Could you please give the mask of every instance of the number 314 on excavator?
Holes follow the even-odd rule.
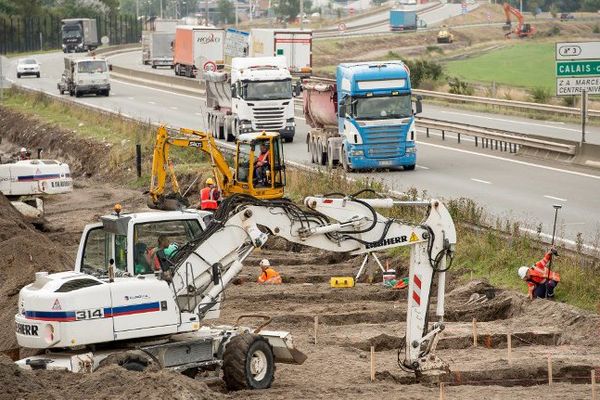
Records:
[[[283,147],[278,133],[263,132],[249,133],[239,135],[235,143],[234,166],[230,167],[226,158],[217,146],[214,137],[209,133],[185,128],[175,131],[161,125],[157,131],[153,157],[151,182],[148,201],[148,206],[153,209],[172,210],[188,206],[188,202],[181,193],[173,165],[169,157],[170,146],[195,148],[205,153],[209,156],[217,186],[222,192],[224,197],[228,197],[234,194],[246,194],[262,200],[282,198],[284,194],[285,180],[285,169]],[[167,177],[171,180],[171,193],[165,193]]]

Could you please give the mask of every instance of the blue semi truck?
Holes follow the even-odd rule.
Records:
[[[422,111],[421,98],[417,98],[414,111],[411,94],[410,71],[402,61],[375,62],[345,63],[337,67],[336,80],[312,78],[304,81],[304,114],[307,122],[311,128],[307,135],[307,143],[312,162],[332,167],[339,162],[347,171],[374,169],[395,169],[401,167],[406,170],[414,170],[416,163],[416,141],[415,115]]]
[[[394,9],[390,10],[390,17],[389,22],[391,31],[396,31],[417,30],[417,18],[416,8],[413,7],[409,9],[405,8],[399,9]]]

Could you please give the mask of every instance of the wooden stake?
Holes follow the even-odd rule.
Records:
[[[548,358],[548,384],[551,385],[553,384],[552,371],[552,365],[551,356],[549,353]]]
[[[370,351],[370,378],[371,382],[374,382],[375,380],[375,347],[373,346],[371,346]]]
[[[512,366],[512,345],[511,341],[512,336],[510,332],[508,333],[507,334],[507,353],[508,365],[511,366]]]
[[[591,377],[592,395],[592,400],[597,400],[596,385],[596,379],[595,368],[592,368],[591,373]]]
[[[439,396],[439,400],[445,400],[445,389],[444,384],[445,383],[441,382],[439,384],[439,391],[440,389]]]
[[[473,332],[473,346],[476,347],[477,347],[477,340],[478,342],[477,335],[477,324],[476,326],[477,321],[476,318],[473,318],[472,326]]]
[[[318,327],[318,315],[316,316],[314,316],[314,344],[317,345],[317,341]]]

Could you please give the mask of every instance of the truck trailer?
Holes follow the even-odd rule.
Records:
[[[202,26],[177,26],[175,35],[174,52],[174,70],[176,75],[191,77],[198,77],[198,71],[215,71],[222,68],[224,64],[224,52],[225,30],[220,28],[214,28]]]
[[[76,18],[74,19],[65,19],[61,20],[61,26],[62,48],[64,53],[75,52],[82,52],[91,51],[97,48],[99,46],[96,19]]]
[[[416,112],[412,108],[410,77],[409,70],[402,61],[341,63],[337,68],[336,80],[311,78],[304,81],[303,107],[306,120],[311,128],[307,135],[307,144],[312,162],[332,167],[340,162],[346,171],[373,169],[389,169],[401,167],[405,170],[414,170],[416,163],[416,132],[414,115],[420,113],[422,108],[420,98],[416,102]]]
[[[290,72],[294,75],[307,77],[311,75],[312,71],[312,30],[286,29],[252,29],[250,35],[250,56],[255,57],[264,57],[281,56],[285,57]]]
[[[159,66],[167,66],[173,68],[173,54],[172,45],[175,39],[175,33],[165,32],[144,31],[142,34],[142,61],[144,65],[149,65],[153,68],[157,68]]]
[[[393,31],[417,30],[417,16],[416,9],[413,7],[406,6],[402,8],[394,9],[390,10],[390,30]]]
[[[151,65],[154,69],[158,66],[168,66],[173,68],[173,47],[178,20],[170,19],[152,18],[145,22],[142,34],[142,63],[145,65]]]
[[[284,57],[234,57],[232,61],[231,73],[219,72],[214,73],[208,72],[203,75],[206,81],[207,126],[215,138],[233,141],[239,134],[262,131],[279,132],[284,142],[292,142],[295,133],[294,102],[292,91],[291,75]]]

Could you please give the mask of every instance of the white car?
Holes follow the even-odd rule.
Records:
[[[34,75],[38,78],[40,78],[40,66],[38,62],[34,59],[30,58],[25,58],[23,59],[19,59],[17,65],[17,78],[21,78],[21,76]]]

